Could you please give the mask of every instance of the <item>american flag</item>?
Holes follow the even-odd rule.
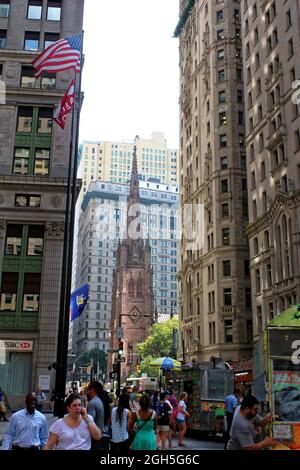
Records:
[[[32,63],[33,66],[36,71],[36,78],[40,77],[44,73],[54,73],[70,69],[75,69],[76,72],[80,72],[81,66],[81,47],[82,35],[75,35],[58,40],[46,48]]]

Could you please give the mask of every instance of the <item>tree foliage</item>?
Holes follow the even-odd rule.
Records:
[[[107,355],[104,351],[97,348],[94,348],[89,351],[85,352],[79,359],[78,362],[79,366],[86,367],[90,365],[92,359],[94,370],[95,372],[97,369],[97,365],[99,362],[99,368],[103,371],[101,372],[106,373],[107,365]]]
[[[171,354],[173,346],[173,330],[178,329],[179,327],[178,317],[177,316],[165,322],[153,324],[151,328],[149,337],[143,342],[137,344],[137,352],[142,358],[142,362],[146,361],[148,357],[155,358],[167,356]]]

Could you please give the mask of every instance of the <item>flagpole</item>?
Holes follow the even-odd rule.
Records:
[[[64,406],[67,369],[68,338],[69,332],[69,318],[72,276],[73,245],[77,192],[78,149],[79,139],[80,114],[81,102],[81,91],[83,60],[83,42],[84,32],[82,31],[81,49],[80,54],[81,59],[78,92],[77,89],[77,77],[78,75],[75,71],[75,85],[74,89],[75,99],[72,115],[71,134],[68,175],[67,194],[64,237],[63,254],[61,291],[59,323],[57,350],[55,390],[54,415],[62,418],[65,413],[65,406]],[[74,129],[76,124],[75,139],[74,138]],[[77,118],[75,123],[75,117]]]

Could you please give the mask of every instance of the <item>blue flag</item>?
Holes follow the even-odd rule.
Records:
[[[79,288],[71,294],[70,307],[70,320],[73,321],[79,317],[82,313],[86,305],[89,298],[89,286],[90,285],[86,284]]]

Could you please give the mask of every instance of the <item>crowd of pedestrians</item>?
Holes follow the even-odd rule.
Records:
[[[82,393],[70,388],[65,401],[66,413],[64,417],[55,421],[48,430],[46,419],[42,412],[43,403],[46,399],[44,392],[39,388],[26,396],[24,409],[13,414],[4,434],[1,450],[25,451],[30,450],[84,450],[103,451],[114,450],[118,451],[135,450],[148,450],[165,449],[168,441],[168,447],[172,448],[172,441],[178,429],[178,444],[183,445],[183,438],[186,430],[185,419],[188,414],[186,407],[187,394],[182,393],[178,401],[172,391],[142,393],[135,387],[125,387],[119,398],[107,392],[99,382],[91,381]]]
[[[81,394],[71,389],[65,401],[66,415],[52,424],[49,431],[45,417],[41,411],[45,395],[39,388],[34,392],[27,395],[25,401],[25,408],[13,414],[6,429],[0,450],[26,451],[49,450],[82,450],[103,451],[152,450],[173,448],[173,440],[178,434],[178,447],[185,447],[184,438],[187,428],[187,421],[190,417],[188,410],[188,393],[182,392],[177,399],[172,390],[142,393],[135,387],[125,387],[118,398],[108,393],[98,381],[92,381]],[[250,395],[240,399],[240,391],[236,389],[225,400],[227,431],[225,435],[225,450],[256,450],[274,446],[279,443],[274,439],[267,437],[261,438],[261,430],[272,421],[270,412],[264,419],[258,415],[258,400]],[[0,403],[4,401],[4,393],[0,388]],[[5,418],[5,411],[0,411]]]

